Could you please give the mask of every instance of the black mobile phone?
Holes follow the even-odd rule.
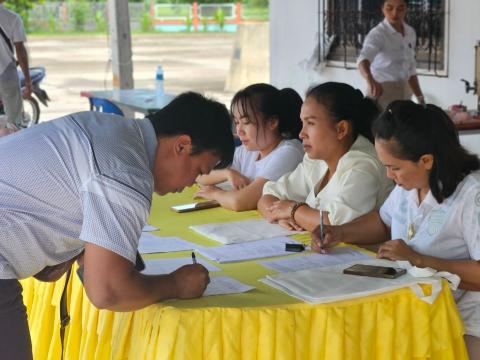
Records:
[[[179,213],[187,212],[206,209],[217,207],[221,206],[220,205],[217,201],[213,200],[208,200],[210,201],[206,201],[194,203],[185,204],[172,206],[171,209]]]
[[[343,270],[343,273],[346,274],[364,276],[373,277],[394,279],[406,273],[406,270],[402,268],[381,266],[360,264],[355,264]]]

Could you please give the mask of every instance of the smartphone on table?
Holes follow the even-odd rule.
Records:
[[[343,270],[343,273],[346,274],[364,276],[372,277],[393,279],[405,274],[406,273],[406,269],[394,267],[381,266],[361,264],[355,264]]]
[[[185,204],[172,206],[171,209],[179,213],[187,212],[206,209],[217,207],[221,206],[220,205],[216,200],[209,200],[211,201],[206,201],[194,203]]]

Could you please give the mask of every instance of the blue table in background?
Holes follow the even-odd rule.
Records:
[[[166,93],[161,97],[157,98],[154,90],[144,89],[112,89],[114,90],[100,91],[81,91],[80,96],[89,98],[90,106],[90,110],[99,111],[121,115],[124,116],[122,109],[123,108],[129,109],[135,112],[139,112],[147,115],[160,109],[167,105],[175,96],[171,94]]]

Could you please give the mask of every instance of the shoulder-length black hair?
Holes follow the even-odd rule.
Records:
[[[262,83],[258,83],[250,85],[236,93],[233,98],[231,104],[230,111],[233,118],[233,110],[236,106],[242,116],[249,117],[249,120],[257,126],[263,126],[267,120],[274,118],[278,118],[278,129],[282,138],[287,139],[294,139],[298,138],[302,127],[300,116],[301,107],[303,102],[299,94],[293,88],[285,88],[280,90],[270,84]],[[251,117],[247,115],[250,108],[253,113]]]
[[[439,203],[453,194],[457,186],[468,174],[480,168],[480,159],[475,155],[470,153],[460,144],[457,132],[453,122],[443,110],[436,106],[431,104],[424,106],[416,104],[408,100],[399,100],[391,103],[375,122],[372,127],[372,131],[376,139],[382,139],[388,141],[393,140],[390,150],[396,158],[417,162],[421,156],[428,154],[433,155],[433,166],[429,175],[429,185],[433,195]]]

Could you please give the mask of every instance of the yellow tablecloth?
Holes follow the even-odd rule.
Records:
[[[71,322],[66,331],[65,342],[65,359],[241,359],[453,359],[467,359],[463,338],[463,326],[449,289],[446,285],[432,306],[420,300],[408,288],[368,297],[329,304],[311,305],[303,303],[257,281],[260,277],[274,273],[253,261],[238,263],[218,265],[225,273],[257,288],[253,291],[242,294],[209,297],[185,301],[176,300],[152,306],[136,312],[118,313],[96,309],[90,303],[76,275],[72,273],[68,294]],[[58,359],[61,350],[59,332],[59,302],[65,279],[61,279],[56,283],[42,283],[32,279],[22,281],[32,337],[34,359]],[[178,214],[169,209],[170,205],[191,202],[192,189],[181,194],[155,197],[149,223],[161,228],[155,234],[162,236],[176,235],[203,245],[215,245],[215,243],[188,230],[187,225],[211,222],[239,220],[258,216],[256,212],[235,213],[222,209],[211,209],[192,213]],[[185,252],[174,256],[185,256]]]

